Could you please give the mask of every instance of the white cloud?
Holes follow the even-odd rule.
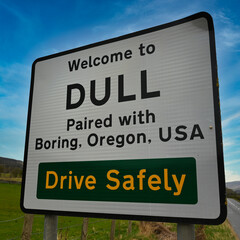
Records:
[[[234,47],[240,43],[240,29],[239,31],[238,27],[234,27],[231,29],[229,28],[223,29],[221,33],[220,34],[221,37],[224,44],[228,47]]]
[[[94,27],[93,31],[98,32],[108,30],[108,33],[112,26],[115,28],[111,31],[111,35],[107,34],[106,37],[102,37],[102,39],[110,38],[144,29],[145,28],[153,27],[154,26],[163,24],[186,17],[193,14],[197,12],[199,8],[199,3],[193,2],[190,4],[185,6],[181,5],[180,7],[175,7],[169,11],[168,9],[174,4],[174,0],[165,0],[161,1],[157,0],[151,1],[146,0],[142,0],[133,3],[129,3],[125,10],[119,14],[115,15],[108,24],[101,25]],[[123,24],[119,28],[119,23],[123,22],[125,23],[128,18],[130,19],[127,24]],[[116,22],[118,27],[114,26]],[[132,17],[135,20],[131,20]]]
[[[25,126],[26,121],[27,117],[27,101],[25,104],[21,102],[18,103],[18,99],[20,98],[16,97],[13,95],[14,96],[10,96],[10,98],[15,98],[15,100],[10,100],[11,102],[4,101],[0,101],[0,120],[4,120],[13,121],[16,123],[14,124],[19,124],[23,126]]]
[[[62,51],[56,48],[51,48],[43,50],[41,53],[38,54],[41,56],[45,56],[50,55],[61,52]]]
[[[240,96],[238,95],[234,95],[236,96],[233,96],[230,98],[223,99],[221,102],[221,109],[222,107],[224,111],[229,111],[227,110],[232,109],[239,108],[240,106]],[[226,79],[228,79],[227,77]]]
[[[218,12],[213,14],[213,18],[215,19],[216,25],[216,30],[217,28],[216,34],[216,38],[218,45],[219,43],[218,50],[221,51],[225,48],[234,48],[240,44],[240,25],[237,24],[233,22],[233,20],[224,13],[226,12],[220,11]]]
[[[25,127],[27,115],[28,92],[28,90],[26,89],[17,89],[11,88],[10,90],[2,89],[3,96],[0,99],[0,121],[11,121],[16,125]],[[0,88],[0,92],[1,94],[1,90]]]
[[[230,116],[222,121],[222,125],[223,127],[227,127],[232,121],[237,119],[240,118],[240,112],[239,112],[237,113],[236,113]]]
[[[229,151],[225,153],[224,154],[225,159],[232,159],[236,157],[238,158],[240,155],[240,144],[238,144],[238,146],[233,150]]]
[[[9,1],[7,5],[6,3],[8,2],[2,2],[1,0],[0,4],[2,7],[18,19],[18,21],[25,22],[23,23],[28,23],[28,19],[21,13],[22,12],[18,10],[17,7],[12,4],[8,4],[10,3]]]
[[[14,121],[15,124],[25,126],[26,119],[27,113],[27,106],[29,95],[28,90],[29,92],[30,72],[30,67],[26,65],[16,63],[6,67],[0,66],[0,85],[1,83],[0,92],[1,96],[0,101],[0,120],[9,120]]]
[[[23,82],[29,83],[30,79],[30,74],[31,70],[30,66],[18,63],[13,63],[15,64],[9,65],[6,67],[0,66],[0,78],[1,78],[3,82],[10,82],[14,83],[18,82],[25,83]]]
[[[218,11],[216,14],[216,11],[213,15],[213,17],[215,20],[225,24],[230,24],[231,22],[230,18],[227,17],[223,11]]]
[[[226,182],[239,181],[240,181],[240,174],[239,172],[226,169],[225,170],[225,174]]]
[[[238,163],[240,163],[240,159],[235,159],[237,160],[228,161],[226,162],[225,160],[225,165],[230,165]]]
[[[232,140],[234,139],[228,138],[223,138],[223,146],[225,147],[234,146],[235,144],[236,143]]]
[[[0,129],[0,137],[1,135],[0,142],[0,156],[5,157],[17,159],[19,160],[23,160],[25,133],[25,129],[21,129],[12,127],[10,128]]]
[[[34,20],[33,16],[29,16],[22,11],[20,5],[21,7],[21,5],[17,3],[15,5],[14,1],[0,1],[0,6],[9,14],[13,17],[16,26],[15,27],[17,28],[12,29],[11,33],[19,39],[17,40],[26,43],[28,42],[28,39],[30,39],[34,31],[33,24],[34,26]],[[5,20],[8,21],[8,18]]]

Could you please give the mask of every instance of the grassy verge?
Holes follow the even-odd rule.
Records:
[[[14,184],[0,183],[0,193],[1,191],[0,200],[0,233],[1,239],[10,239],[15,237],[21,235],[22,228],[23,224],[23,214],[20,209],[19,207],[20,193],[20,185]],[[17,219],[13,221],[9,221],[13,219]]]
[[[21,239],[22,230],[24,219],[24,215],[20,209],[20,197],[21,185],[17,184],[0,183],[0,232],[1,240],[16,239]],[[115,239],[118,240],[124,239],[125,240],[150,240],[167,239],[163,237],[162,227],[154,225],[154,228],[145,228],[142,232],[141,223],[137,221],[133,221],[132,228],[132,233],[128,235],[128,221],[124,220],[117,220],[116,223]],[[59,240],[69,239],[67,240],[80,239],[81,235],[82,222],[83,218],[79,217],[67,217],[59,216],[58,221],[58,229]],[[197,225],[196,228],[198,233],[204,233],[205,238],[201,239],[214,240],[216,239],[221,240],[237,239],[232,231],[228,222],[227,221],[223,224],[218,226],[205,226]],[[88,240],[104,240],[109,239],[109,237],[111,226],[111,220],[103,219],[96,219],[93,218],[89,219],[88,232]],[[40,215],[35,215],[34,218],[32,240],[43,240],[44,220],[44,216]],[[170,239],[176,239],[176,234],[177,224],[167,223],[163,223],[164,227],[169,231],[172,238]],[[175,234],[171,234],[171,232],[175,232]]]
[[[24,221],[24,215],[20,208],[20,197],[21,185],[18,184],[0,183],[0,232],[1,240],[14,239],[21,239],[22,230]],[[83,218],[79,217],[70,217],[58,216],[58,231],[59,239],[69,239],[67,240],[76,239],[80,239],[81,235],[82,222]],[[89,219],[88,232],[88,240],[102,240],[109,239],[109,237],[111,226],[111,220],[105,219],[96,219],[93,218]],[[127,232],[128,228],[128,221],[122,220],[116,220],[116,240],[124,239],[128,240],[132,239],[141,240],[147,240],[146,236],[139,234],[139,229],[138,222],[133,222],[132,227],[132,232],[129,236]],[[34,218],[32,233],[32,240],[38,240],[43,239],[44,224],[44,216],[40,215],[35,215]]]
[[[4,182],[9,183],[7,182],[12,183],[16,183],[21,184],[21,178],[10,178],[0,177],[0,182]]]
[[[240,196],[236,196],[238,197],[233,197],[233,199],[234,199],[239,202],[240,202]]]
[[[238,239],[230,224],[229,223],[227,219],[223,224],[219,225],[196,225],[195,228],[195,232],[196,240],[200,239],[201,240],[231,240],[238,240]],[[168,223],[164,223],[164,224],[170,231],[174,231],[174,233],[177,229],[177,224]]]
[[[232,240],[238,239],[235,234],[230,225],[228,221],[226,220],[223,224],[215,226],[211,225],[207,226],[205,226],[205,233],[207,237],[206,239],[209,240],[217,240],[215,239],[222,240],[227,240],[234,239]]]
[[[20,184],[22,180],[22,178],[20,177],[11,177],[11,174],[9,173],[0,173],[0,182],[8,182],[12,183],[13,182],[18,183]]]

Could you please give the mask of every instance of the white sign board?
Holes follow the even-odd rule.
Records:
[[[33,213],[47,213],[62,215],[72,215],[165,221],[182,221],[196,223],[216,224],[224,221],[226,214],[223,159],[220,117],[213,24],[210,16],[206,13],[200,13],[178,21],[72,50],[37,59],[33,65],[24,166],[24,173],[21,202],[22,211]]]

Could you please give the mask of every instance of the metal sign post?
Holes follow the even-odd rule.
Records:
[[[194,240],[195,238],[195,229],[194,224],[188,224],[178,223],[177,228],[177,239],[180,240]]]
[[[44,228],[44,235],[43,239],[46,240],[57,240],[57,233],[58,217],[55,215],[45,215]]]

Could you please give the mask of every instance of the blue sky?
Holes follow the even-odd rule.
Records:
[[[79,1],[48,1],[44,0],[38,1],[25,0],[21,1],[14,0],[8,1],[0,0],[0,122],[0,156],[23,160],[28,102],[28,98],[30,86],[31,67],[32,63],[36,58],[107,39],[150,27],[162,24],[188,16],[201,11],[205,11],[211,14],[214,20],[217,52],[218,70],[220,85],[220,92],[225,164],[226,181],[240,180],[240,4],[239,0],[223,1],[166,0],[160,1],[149,0],[123,1],[106,0],[102,1],[83,0]]]

